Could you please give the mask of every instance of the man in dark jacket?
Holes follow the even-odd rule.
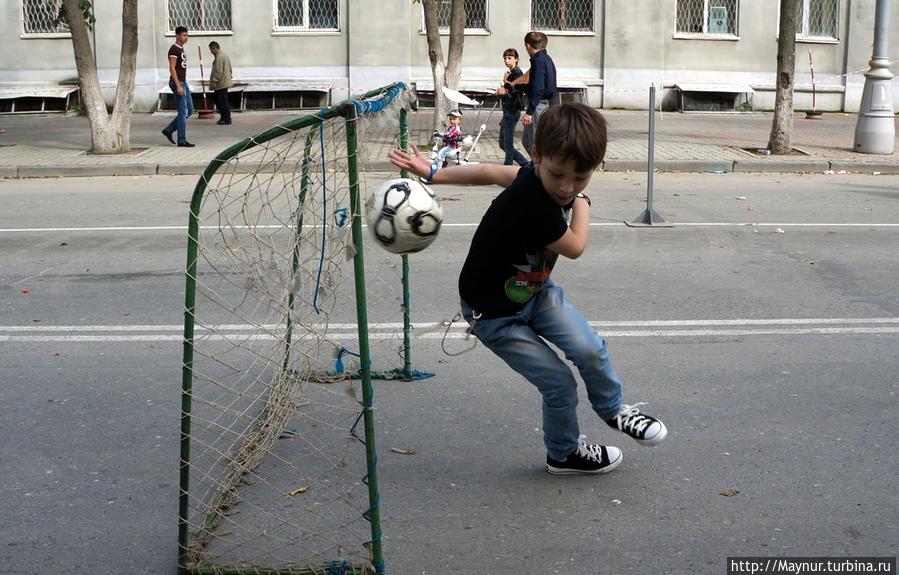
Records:
[[[532,31],[527,33],[524,39],[526,49],[530,57],[530,70],[518,81],[522,83],[526,80],[527,107],[521,119],[524,128],[522,144],[526,151],[531,154],[534,144],[534,138],[538,121],[541,114],[549,105],[556,93],[556,69],[553,61],[546,51],[547,37],[543,32]]]

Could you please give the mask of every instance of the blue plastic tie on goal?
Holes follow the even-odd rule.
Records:
[[[345,369],[342,359],[342,357],[345,353],[353,356],[358,358],[362,357],[360,355],[353,352],[347,348],[342,346],[337,355],[335,363],[335,371],[338,375],[344,373]]]
[[[313,307],[316,313],[320,314],[317,302],[317,298],[319,293],[320,283],[323,268],[326,239],[327,221],[327,196],[326,169],[324,137],[325,108],[320,108],[320,130],[319,128],[321,156],[322,174],[323,204],[323,213],[322,236],[320,255],[320,261],[313,300]]]
[[[362,114],[368,114],[380,112],[385,109],[402,90],[406,89],[406,85],[402,82],[398,82],[389,89],[375,97],[377,98],[362,101],[358,100],[353,100],[352,102],[357,113]]]
[[[335,209],[334,214],[335,222],[335,226],[339,228],[343,228],[347,223],[349,219],[349,210],[345,207]]]
[[[346,575],[347,571],[351,566],[347,560],[344,560],[340,562],[335,561],[331,561],[324,575]]]

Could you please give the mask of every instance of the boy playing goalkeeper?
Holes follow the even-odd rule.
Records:
[[[390,162],[435,184],[499,185],[506,189],[492,202],[476,231],[458,281],[463,315],[480,341],[535,386],[543,396],[543,424],[547,471],[554,474],[603,473],[613,470],[623,460],[620,448],[586,443],[579,431],[576,408],[578,402],[577,383],[570,368],[546,342],[556,345],[580,372],[593,410],[610,425],[644,445],[655,445],[668,433],[663,422],[622,401],[621,382],[613,370],[605,342],[549,277],[559,255],[575,260],[585,251],[588,241],[590,200],[583,192],[606,151],[606,122],[599,112],[579,103],[548,108],[538,125],[532,154],[533,166],[520,167],[490,164],[473,164],[439,169],[413,147],[412,155],[396,149],[389,153]]]

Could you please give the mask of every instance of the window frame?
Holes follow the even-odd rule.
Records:
[[[233,0],[221,0],[228,3],[229,10],[230,28],[228,29],[205,30],[192,29],[188,27],[189,34],[192,36],[229,36],[233,35]],[[165,0],[165,18],[166,30],[164,35],[167,37],[172,37],[176,36],[174,28],[170,28],[171,22],[170,14],[171,0]]]
[[[534,2],[537,0],[529,0],[529,10],[528,21],[529,29],[542,32],[548,36],[597,36],[596,27],[596,0],[585,0],[591,2],[592,22],[592,30],[569,30],[535,27],[533,26],[534,8]]]
[[[809,9],[813,0],[802,0],[801,29],[796,35],[796,42],[830,44],[838,44],[840,40],[840,1],[836,0],[836,6],[834,12],[834,36],[814,36],[807,34],[809,23]]]
[[[311,0],[300,0],[303,4],[303,13],[305,26],[287,26],[279,25],[277,21],[278,7],[279,3],[286,0],[272,0],[272,36],[279,36],[302,35],[330,35],[339,34],[341,30],[340,24],[342,3],[338,0],[334,0],[337,10],[337,28],[313,28],[309,27],[310,20],[309,16]]]
[[[702,40],[715,41],[736,41],[740,40],[741,0],[734,0],[736,9],[735,22],[735,32],[731,33],[712,33],[708,32],[709,16],[709,0],[675,0],[674,5],[674,17],[673,19],[675,30],[672,36],[675,39]],[[703,2],[703,32],[696,33],[690,32],[682,32],[676,29],[678,10],[682,3],[688,1],[699,1]]]
[[[484,4],[484,16],[485,28],[464,28],[463,35],[470,36],[487,35],[491,34],[489,18],[490,11],[489,8],[489,0],[483,0]],[[427,33],[424,16],[424,7],[422,3],[420,22],[419,35],[426,35]],[[448,25],[447,27],[439,26],[439,34],[442,36],[448,36],[450,31]]]
[[[27,0],[21,0],[21,9],[19,10],[20,22],[20,39],[71,39],[71,31],[39,32],[28,31],[26,26],[28,19],[26,12],[27,8],[26,7]],[[63,0],[57,0],[61,3]]]

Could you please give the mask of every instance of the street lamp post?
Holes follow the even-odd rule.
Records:
[[[856,152],[872,154],[893,154],[895,146],[895,120],[892,99],[891,81],[894,76],[890,71],[890,62],[888,56],[888,41],[890,0],[876,0],[874,40],[872,58],[869,63],[869,69],[865,74],[866,78],[861,101],[855,132],[854,148]]]

